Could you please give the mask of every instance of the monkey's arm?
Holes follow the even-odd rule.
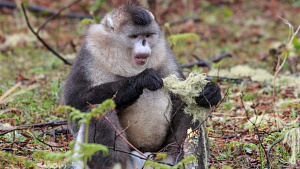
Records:
[[[73,100],[73,102],[65,103],[79,109],[84,110],[84,108],[88,106],[87,102],[94,104],[99,104],[107,99],[111,98],[115,101],[117,110],[122,110],[133,104],[139,97],[143,92],[144,88],[154,91],[162,87],[163,83],[159,75],[152,69],[147,69],[135,76],[125,78],[117,81],[106,83],[96,86],[92,87],[88,87],[82,90],[78,90],[73,91],[71,95],[68,96],[69,100]]]

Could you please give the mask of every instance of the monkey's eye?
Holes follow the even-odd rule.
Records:
[[[138,37],[138,35],[131,35],[128,37],[134,39]]]
[[[147,39],[148,38],[152,37],[152,34],[147,34],[145,35]]]

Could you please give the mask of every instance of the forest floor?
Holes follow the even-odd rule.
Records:
[[[202,0],[170,0],[166,1],[156,0],[156,7],[152,9],[176,58],[181,65],[198,62],[198,58],[203,61],[209,66],[183,68],[185,75],[194,70],[200,70],[208,75],[215,82],[219,84],[222,90],[222,96],[228,95],[207,120],[206,129],[210,143],[210,150],[209,163],[210,167],[220,168],[227,166],[234,168],[300,168],[300,162],[300,53],[300,33],[296,34],[290,46],[291,36],[296,30],[300,24],[300,1],[288,0],[253,1],[231,0],[214,0],[210,1]],[[18,5],[13,9],[0,5],[0,133],[0,168],[46,168],[46,162],[31,155],[38,150],[46,150],[58,152],[66,152],[69,148],[69,142],[73,139],[68,131],[66,123],[67,115],[56,110],[61,106],[61,94],[64,81],[71,67],[58,58],[46,48],[42,44],[29,30],[20,5],[20,1],[8,1]],[[83,41],[88,25],[78,18],[72,18],[74,13],[86,16],[92,13],[98,20],[107,12],[119,4],[116,0],[95,2],[91,0],[82,1],[63,11],[60,16],[50,21],[40,30],[39,35],[49,46],[69,61],[73,61]],[[71,0],[51,0],[47,1],[29,0],[25,4],[49,10],[38,13],[30,12],[27,8],[28,19],[35,31],[51,16],[51,12],[56,12],[72,2]],[[174,38],[177,34],[192,33],[199,38],[187,37],[179,39],[174,44]],[[282,63],[282,69],[278,68]]]

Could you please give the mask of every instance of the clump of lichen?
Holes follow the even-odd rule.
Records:
[[[291,157],[289,161],[290,161],[290,163],[295,165],[297,161],[297,154],[299,154],[300,152],[300,128],[298,127],[299,128],[295,128],[291,129],[287,132],[283,141],[283,143],[287,143],[287,144],[291,149],[292,152]]]
[[[195,98],[198,97],[201,92],[204,88],[205,86],[208,82],[209,81],[205,80],[205,75],[199,72],[194,71],[190,73],[186,80],[181,79],[175,76],[176,75],[171,75],[163,79],[164,84],[164,88],[179,96],[187,105],[184,110],[185,113],[189,115],[193,116],[193,122],[197,121],[197,120],[201,122],[207,115],[209,113],[210,109],[198,106],[196,102]]]
[[[246,129],[250,129],[249,128],[254,125],[259,127],[260,126],[262,125],[266,125],[270,122],[275,123],[275,117],[265,114],[257,116],[255,116],[251,117],[244,125],[245,130]]]

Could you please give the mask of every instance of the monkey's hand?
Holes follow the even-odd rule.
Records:
[[[220,89],[218,85],[212,82],[208,82],[205,87],[198,97],[196,97],[196,101],[199,106],[206,107],[214,106],[218,104],[220,102],[221,98],[221,94]]]
[[[159,89],[163,86],[163,82],[160,76],[156,71],[151,68],[147,69],[144,70],[144,71],[137,75],[138,79],[137,77],[138,83],[140,88],[144,89],[145,88],[152,91],[155,91]]]

